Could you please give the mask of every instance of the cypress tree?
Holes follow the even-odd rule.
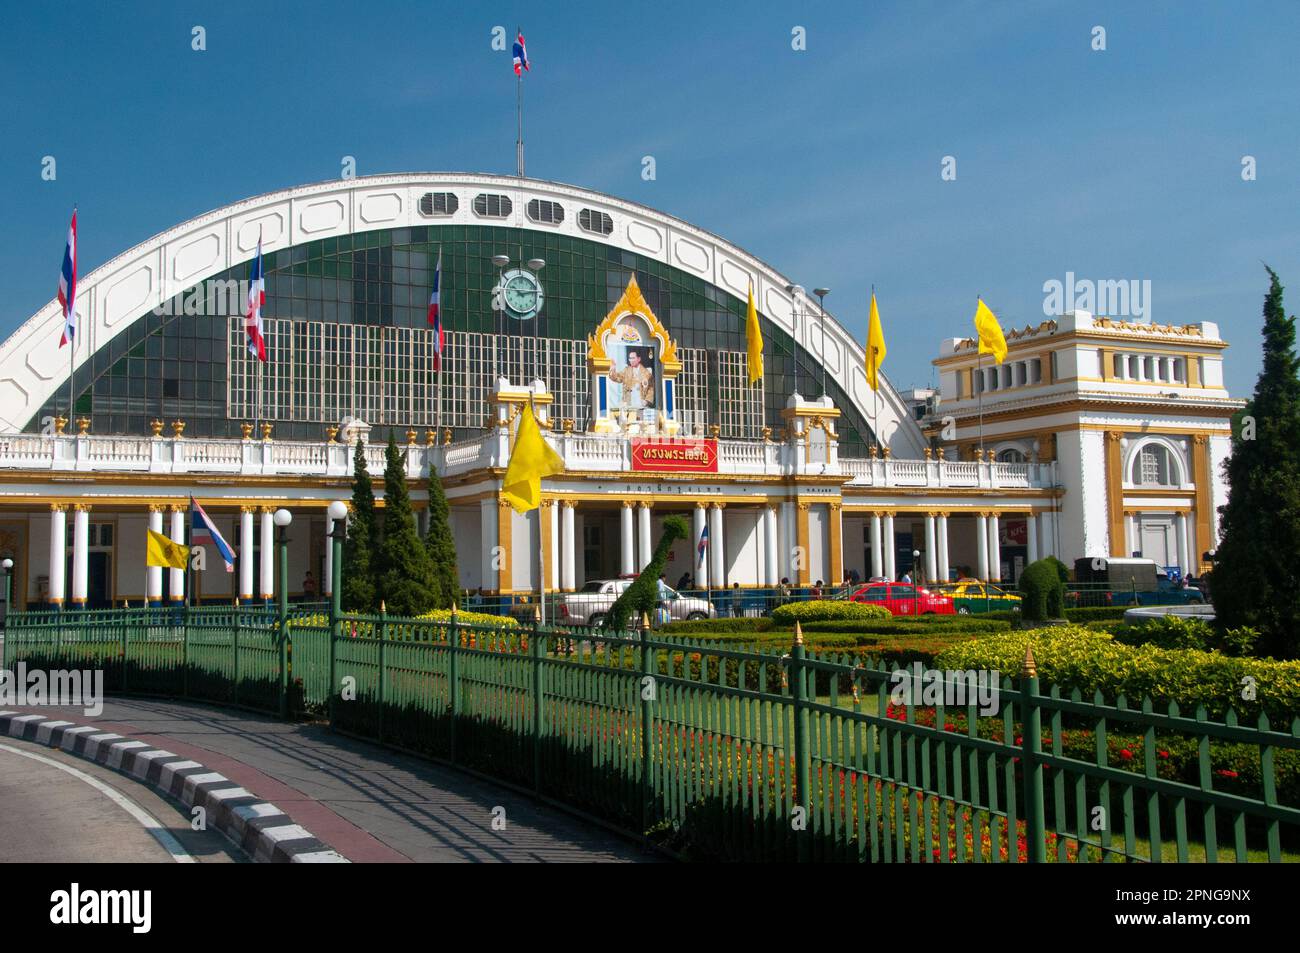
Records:
[[[386,452],[383,540],[378,550],[377,588],[389,612],[405,616],[419,615],[434,608],[433,573],[428,553],[418,534],[408,491],[405,470],[405,454],[400,452],[390,431]]]
[[[354,473],[351,510],[348,520],[348,530],[344,548],[341,595],[343,608],[351,612],[374,612],[378,607],[372,559],[376,539],[375,502],[372,484],[366,461],[364,444],[359,436],[354,455]]]
[[[1300,379],[1297,375],[1295,316],[1287,317],[1283,305],[1283,288],[1273,269],[1267,269],[1272,282],[1263,307],[1263,366],[1245,419],[1232,437],[1232,455],[1224,467],[1230,490],[1227,504],[1220,508],[1220,540],[1209,584],[1219,626],[1225,630],[1248,625],[1260,631],[1260,653],[1289,658],[1300,656]]]
[[[435,471],[431,473],[429,491],[429,521],[424,542],[429,555],[433,577],[432,591],[435,608],[449,608],[456,602],[459,595],[459,580],[455,542],[450,528],[449,507],[441,482]]]

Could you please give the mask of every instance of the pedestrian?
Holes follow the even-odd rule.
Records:
[[[815,584],[810,593],[810,598],[814,600],[822,599],[823,595],[823,580],[818,579]]]
[[[900,578],[899,582],[909,584],[913,581],[909,571],[905,571]]]
[[[689,590],[694,588],[694,581],[689,571],[683,573],[679,579],[675,588],[679,591]]]
[[[788,577],[782,577],[776,591],[777,601],[777,605],[784,605],[790,601],[791,593],[790,583]]]
[[[731,613],[733,617],[738,618],[743,617],[743,610],[741,602],[741,593],[739,583],[735,582],[732,587],[731,598]]]
[[[315,600],[317,588],[312,572],[308,570],[305,575],[302,585],[302,597],[304,602],[310,602]]]

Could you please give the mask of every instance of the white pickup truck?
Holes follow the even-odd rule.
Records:
[[[634,580],[630,579],[590,580],[579,591],[565,596],[558,606],[556,622],[561,625],[598,626],[602,624],[606,614],[615,601]],[[717,613],[706,599],[683,596],[661,581],[659,585],[659,603],[661,610],[656,623],[680,620],[696,620],[716,617]]]

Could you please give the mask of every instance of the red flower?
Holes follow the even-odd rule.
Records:
[[[1119,753],[1121,758],[1125,761],[1130,761],[1133,759],[1134,755],[1132,751],[1126,748],[1121,749]]]
[[[1228,769],[1218,769],[1215,773],[1222,777],[1230,779],[1235,779],[1239,777],[1238,773],[1234,770]]]
[[[1170,757],[1170,753],[1166,750],[1162,749],[1158,751],[1158,757],[1162,759],[1167,759]]]

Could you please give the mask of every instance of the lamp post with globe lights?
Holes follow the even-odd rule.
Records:
[[[12,583],[14,560],[10,557],[5,557],[0,563],[0,568],[3,572],[3,603],[0,607],[0,631],[4,628],[12,602]]]
[[[332,548],[330,618],[329,661],[329,716],[332,728],[335,720],[335,690],[334,679],[336,652],[336,640],[341,636],[341,601],[343,546],[346,538],[348,507],[343,501],[335,500],[329,504],[327,511],[333,523],[333,528],[330,534],[330,544]]]
[[[277,559],[279,570],[279,601],[280,693],[279,701],[281,718],[288,717],[288,693],[290,681],[291,651],[288,636],[288,589],[289,585],[287,552],[289,539],[288,528],[292,521],[292,514],[287,508],[278,508],[272,517],[276,530]]]

